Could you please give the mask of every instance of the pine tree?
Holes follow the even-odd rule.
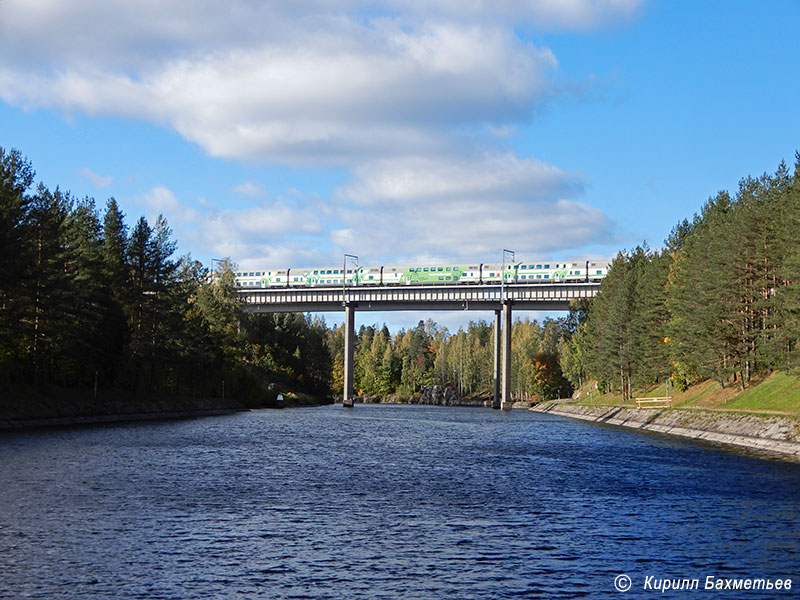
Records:
[[[0,146],[0,382],[9,381],[18,375],[17,363],[24,350],[25,333],[22,321],[24,288],[34,264],[33,246],[30,242],[29,216],[32,200],[28,193],[34,178],[34,172],[30,163],[16,150],[6,151]]]
[[[120,210],[115,199],[111,197],[107,203],[103,223],[103,258],[106,280],[110,286],[112,295],[124,304],[129,274],[127,250],[128,241],[127,232],[127,227],[124,221],[124,215]]]
[[[73,288],[67,274],[67,257],[65,245],[65,230],[67,217],[73,200],[58,189],[52,192],[40,184],[31,202],[29,216],[33,245],[33,256],[32,275],[23,293],[26,305],[23,320],[27,327],[26,338],[30,339],[28,362],[32,371],[31,380],[36,387],[44,377],[58,381],[58,358],[64,355],[63,349],[66,342],[64,324],[69,322]]]
[[[695,221],[692,233],[675,256],[672,264],[668,302],[671,318],[668,326],[671,356],[676,365],[676,374],[686,382],[699,378],[716,378],[722,385],[741,370],[741,343],[744,324],[741,310],[740,293],[741,273],[737,271],[735,254],[736,248],[733,207],[730,197],[726,192],[720,192],[716,197],[709,200]]]

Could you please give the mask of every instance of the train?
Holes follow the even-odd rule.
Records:
[[[610,261],[606,260],[587,260],[583,261],[544,261],[509,263],[504,265],[500,263],[486,263],[454,265],[422,264],[399,266],[374,266],[287,268],[280,269],[240,270],[235,271],[236,286],[241,289],[288,287],[394,286],[407,285],[428,285],[514,283],[526,284],[596,282],[600,281],[607,275]]]

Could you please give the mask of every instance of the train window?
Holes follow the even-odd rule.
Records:
[[[489,277],[494,277],[495,275],[495,273],[491,272],[489,273]]]
[[[451,271],[451,266],[450,268],[449,266],[444,269],[447,271]]]
[[[448,281],[452,279],[452,277],[450,276],[446,276],[446,280],[448,280]]]
[[[318,275],[318,270],[314,270],[313,273],[314,275]]]
[[[527,266],[526,265],[522,265],[521,268],[522,269],[527,269]]]
[[[544,276],[545,279],[549,278],[549,276],[550,275],[546,274]]]
[[[440,272],[443,271],[443,267],[438,267],[438,271]]]
[[[444,276],[439,276],[438,279],[441,280],[439,281],[444,280]]]
[[[537,264],[536,267],[537,269],[541,269],[542,267],[542,265],[541,264]]]
[[[601,275],[602,274],[602,270],[597,270],[596,273],[597,275]]]
[[[369,280],[373,280],[373,276],[371,275],[369,275],[368,278]]]
[[[545,269],[549,269],[550,267],[550,265],[549,264],[545,264],[544,267]]]
[[[415,268],[410,268],[409,271],[413,273],[414,272],[416,272]]]
[[[536,274],[536,279],[541,279],[542,277],[539,273],[537,276]]]
[[[428,268],[426,267],[424,268],[423,269],[424,272],[428,272]]]

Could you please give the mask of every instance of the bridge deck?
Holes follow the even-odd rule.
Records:
[[[478,311],[497,310],[501,308],[501,296],[512,303],[516,309],[531,310],[568,310],[570,302],[575,299],[594,297],[600,283],[581,283],[526,284],[514,283],[502,287],[498,284],[486,285],[449,285],[358,287],[336,288],[332,287],[248,289],[238,291],[244,300],[244,310],[248,312],[333,312],[342,310],[345,304],[354,304],[359,311],[393,311],[474,310]]]

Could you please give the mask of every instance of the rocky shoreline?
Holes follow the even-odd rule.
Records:
[[[800,460],[800,420],[782,416],[768,417],[730,412],[689,409],[644,408],[640,409],[617,407],[596,407],[554,402],[546,402],[534,406],[529,410],[589,421],[708,441],[767,451]]]

